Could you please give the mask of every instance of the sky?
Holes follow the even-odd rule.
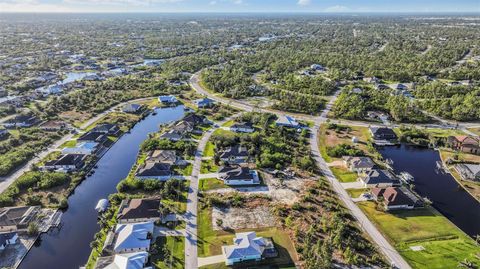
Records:
[[[125,12],[243,12],[303,12],[344,13],[351,12],[355,13],[368,12],[475,12],[480,13],[480,0],[0,0],[0,12]]]

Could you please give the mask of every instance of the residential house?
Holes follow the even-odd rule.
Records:
[[[312,64],[310,67],[311,70],[316,71],[324,71],[326,70],[325,67],[321,66],[323,65],[317,64]]]
[[[368,83],[373,83],[375,84],[380,83],[380,79],[379,79],[376,77],[364,77],[363,80],[364,81]]]
[[[255,131],[255,130],[252,123],[250,122],[246,122],[242,123],[236,123],[231,126],[230,127],[230,131],[236,132],[239,133],[251,133]]]
[[[384,201],[383,202],[386,210],[405,209],[412,209],[416,207],[423,206],[423,202],[419,198],[406,188],[402,187],[388,187],[386,188],[376,188],[372,189],[372,195],[378,200]]]
[[[227,147],[227,148],[220,152],[220,157],[219,155],[220,160],[226,163],[234,164],[245,163],[248,161],[249,157],[248,151],[247,151],[246,147],[244,147],[239,145],[235,145],[233,146]]]
[[[165,139],[176,142],[182,140],[184,136],[181,132],[174,130],[169,130],[169,131],[164,133],[161,135],[160,136],[161,139]]]
[[[467,136],[449,136],[447,139],[447,144],[452,148],[463,152],[468,153],[479,155],[480,155],[480,141],[478,138]]]
[[[36,116],[32,115],[18,115],[13,118],[2,123],[2,125],[6,128],[26,127],[30,127],[38,123],[38,120]]]
[[[275,123],[277,127],[278,126],[281,126],[293,128],[297,128],[300,127],[300,123],[294,118],[289,116],[283,115],[281,116],[279,116]]]
[[[116,254],[113,256],[103,257],[99,257],[95,265],[95,269],[150,269],[154,268],[146,265],[148,261],[148,253],[144,251],[139,252],[126,253]]]
[[[7,96],[8,94],[7,90],[4,89],[6,88],[0,87],[0,98],[3,97]]]
[[[77,140],[77,142],[84,142],[97,143],[101,145],[103,145],[108,139],[107,135],[104,133],[103,132],[89,131],[80,136]]]
[[[345,156],[344,155],[343,160],[347,168],[351,171],[359,173],[366,172],[372,170],[375,166],[375,164],[370,157],[359,157]]]
[[[172,175],[171,166],[171,165],[166,163],[152,162],[145,162],[145,164],[141,165],[137,170],[135,176],[140,179],[151,179],[166,180],[170,179]]]
[[[117,215],[118,223],[130,223],[152,221],[160,221],[161,217],[160,210],[161,204],[161,200],[157,198],[150,198],[146,199],[126,199],[121,202]]]
[[[5,233],[0,233],[0,251],[3,251],[8,245],[12,245],[16,243],[18,238],[18,234],[15,232],[9,232]]]
[[[67,128],[67,124],[65,122],[61,121],[52,120],[42,123],[43,124],[39,125],[39,128],[45,131],[58,131],[63,130]]]
[[[126,104],[122,109],[123,112],[126,113],[131,113],[136,114],[142,111],[142,105],[138,104]]]
[[[6,207],[0,208],[0,232],[26,232],[29,224],[34,221],[35,221],[38,214],[40,210],[40,206],[21,206],[19,207]]]
[[[480,164],[458,164],[454,166],[455,170],[459,173],[461,177],[465,180],[480,181]]]
[[[377,90],[385,90],[390,89],[388,85],[382,84],[376,84],[375,87]]]
[[[85,164],[85,162],[87,155],[79,154],[65,154],[54,160],[48,161],[46,162],[42,168],[42,169],[47,170],[52,170],[66,172],[77,171],[81,169]]]
[[[84,143],[79,143],[76,147],[70,148],[65,148],[62,150],[62,154],[78,154],[91,155],[95,154],[100,151],[101,147],[98,143],[94,142],[82,142]]]
[[[222,253],[225,259],[225,265],[233,265],[241,262],[248,261],[258,261],[262,260],[266,256],[271,256],[269,255],[263,255],[269,253],[276,253],[273,242],[269,239],[261,237],[257,237],[256,232],[245,232],[243,233],[236,233],[235,237],[233,240],[233,245],[226,246],[222,246]]]
[[[171,127],[172,132],[173,131],[176,131],[182,134],[186,134],[191,132],[194,131],[195,127],[195,126],[193,123],[182,120],[181,120]]]
[[[206,117],[193,113],[189,113],[181,120],[194,126],[201,125],[199,124],[204,124],[208,123],[208,121]]]
[[[212,107],[215,103],[215,101],[211,99],[207,98],[204,98],[200,99],[194,100],[194,102],[198,109],[199,108],[205,108]]]
[[[251,170],[247,167],[243,167],[237,166],[238,167],[233,167],[221,168],[219,171],[220,179],[223,180],[226,185],[233,185],[231,186],[240,185],[255,185],[260,184],[260,180],[258,174],[256,170]]]
[[[121,132],[120,128],[117,125],[113,124],[105,123],[104,124],[100,124],[94,127],[91,131],[94,132],[98,132],[106,134],[108,136],[119,136]]]
[[[369,130],[375,140],[393,140],[397,139],[397,137],[395,133],[392,129],[384,127],[371,127]]]
[[[352,91],[352,93],[358,94],[362,94],[363,93],[363,89],[359,88],[353,88]]]
[[[175,96],[171,95],[167,95],[165,96],[159,96],[158,99],[162,104],[174,104],[178,102],[177,98]]]
[[[376,187],[390,187],[399,184],[399,180],[395,178],[393,174],[390,172],[386,170],[381,170],[375,169],[366,172],[361,175],[359,179],[364,183],[365,187],[371,188]]]
[[[172,166],[182,166],[187,165],[187,162],[184,160],[179,156],[177,154],[175,150],[153,150],[155,151],[150,151],[147,156],[146,161],[153,162],[166,163]]]
[[[150,239],[154,229],[154,221],[148,221],[148,222],[117,224],[115,231],[115,243],[113,249],[114,253],[129,253],[143,251],[149,251],[151,239]]]
[[[8,137],[9,133],[6,129],[0,129],[0,140],[2,140]]]

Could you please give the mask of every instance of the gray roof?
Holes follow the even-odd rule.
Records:
[[[147,177],[167,176],[171,175],[171,167],[170,165],[165,163],[151,162],[147,162],[141,167],[137,170],[136,176]]]
[[[222,159],[227,159],[231,157],[248,157],[248,152],[246,148],[239,145],[236,145],[228,147],[226,149],[221,152],[220,157]]]
[[[223,249],[224,254],[227,259],[234,259],[258,255],[262,255],[265,248],[266,244],[265,240],[261,237],[257,237],[255,232],[247,232],[243,233],[237,233],[234,239],[234,245],[228,246],[224,246]]]
[[[385,170],[371,170],[366,173],[367,177],[363,177],[363,181],[367,184],[386,184],[390,183],[395,184],[399,183],[399,182],[389,171]]]
[[[355,168],[368,168],[370,169],[374,167],[375,165],[371,158],[367,157],[357,157],[348,156],[344,157],[344,159],[349,165]]]

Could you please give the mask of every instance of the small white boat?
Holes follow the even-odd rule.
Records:
[[[100,200],[99,200],[95,208],[96,211],[100,213],[105,211],[108,207],[109,203],[107,199],[102,199]]]
[[[400,179],[406,183],[409,183],[414,182],[414,178],[410,173],[406,172],[401,172],[400,175]]]

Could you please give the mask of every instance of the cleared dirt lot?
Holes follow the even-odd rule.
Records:
[[[237,208],[231,207],[225,208],[213,207],[212,212],[212,222],[214,230],[221,230],[226,228],[235,230],[240,229],[248,229],[268,227],[272,227],[276,225],[275,217],[271,214],[268,207],[262,206],[252,208]],[[217,226],[217,219],[223,220],[222,227]]]

